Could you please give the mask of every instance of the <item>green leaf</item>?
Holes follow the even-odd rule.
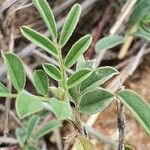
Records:
[[[58,100],[54,98],[50,99],[49,103],[53,113],[56,115],[57,119],[62,120],[66,119],[70,119],[70,117],[72,113],[71,108],[69,104],[69,103]]]
[[[101,67],[97,69],[94,71],[93,72],[88,78],[81,83],[80,90],[83,92],[85,92],[89,90],[94,89],[94,88],[99,86],[108,80],[115,75],[118,74],[118,71],[115,69],[111,67],[105,66],[107,67]]]
[[[142,38],[148,41],[150,41],[150,29],[148,27],[142,26],[140,27],[139,28],[139,32],[138,30],[135,34],[136,37]]]
[[[95,48],[97,53],[103,53],[107,50],[114,47],[119,45],[123,43],[124,42],[124,38],[122,36],[116,35],[111,35],[106,37],[105,37],[99,40],[96,44]]]
[[[125,145],[125,148],[123,149],[128,150],[136,150],[134,148],[128,145]]]
[[[54,96],[59,99],[62,99],[63,95],[64,97],[64,92],[59,86],[58,88],[54,86],[50,86],[49,89]]]
[[[150,135],[150,106],[148,102],[147,102],[141,97],[132,91],[128,90],[123,90],[118,93],[120,99],[128,108],[133,114],[143,127],[148,134]]]
[[[9,88],[5,87],[0,81],[0,97],[9,97],[11,94],[8,89]]]
[[[63,47],[67,42],[71,36],[74,30],[77,25],[81,12],[81,6],[79,4],[75,4],[72,8],[68,15],[63,27],[61,33],[59,41],[59,44]]]
[[[38,148],[33,145],[28,145],[30,144],[26,145],[25,146],[23,149],[24,150],[40,150]]]
[[[49,133],[55,129],[61,127],[61,125],[60,121],[54,120],[52,121],[48,121],[50,122],[46,123],[46,125],[41,128],[35,135],[35,137],[37,140]]]
[[[150,23],[150,14],[149,14],[147,15],[146,15],[142,21],[143,24],[146,24]]]
[[[86,68],[90,69],[94,69],[95,67],[95,62],[96,60],[95,59],[91,60],[87,60],[86,62],[83,56],[81,56],[78,61],[76,67],[77,72],[78,70]]]
[[[15,132],[17,139],[18,142],[21,147],[23,147],[27,139],[27,133],[26,129],[22,128],[16,128]]]
[[[53,38],[56,40],[57,38],[57,32],[56,23],[52,10],[46,0],[32,0],[34,3],[36,7],[41,15],[41,16],[43,19],[43,20],[51,33]]]
[[[77,138],[75,142],[75,144],[76,150],[95,150],[95,148],[92,142],[88,139],[85,137],[81,136]]]
[[[33,79],[35,87],[40,94],[44,96],[46,96],[48,94],[48,90],[49,82],[47,74],[42,70],[38,69],[40,70],[35,70],[33,75]]]
[[[131,16],[130,14],[129,26],[132,26],[139,23],[143,20],[145,16],[149,15],[150,9],[150,1],[148,0],[139,0],[136,4],[133,10]]]
[[[21,33],[29,40],[35,44],[49,53],[55,57],[59,56],[58,55],[58,51],[57,48],[51,40],[50,40],[46,37],[32,29],[24,26],[24,27],[21,28]]]
[[[40,117],[35,115],[31,116],[28,122],[27,127],[27,138],[29,139],[31,136],[34,130],[37,126],[40,120]]]
[[[15,105],[17,114],[20,119],[22,119],[34,113],[41,111],[43,109],[42,104],[42,98],[40,97],[35,96],[25,91],[22,91],[22,93],[21,91],[17,97]]]
[[[98,89],[92,90],[86,93],[81,97],[79,105],[79,108],[82,113],[89,115],[95,114],[99,112],[99,113],[101,112],[110,104],[114,97],[114,95],[110,92],[101,88],[96,88]]]
[[[81,70],[80,70],[76,72],[72,75],[70,77],[67,82],[68,88],[71,88],[81,83],[82,82],[91,75],[92,71],[89,69],[83,69]]]
[[[80,96],[80,88],[79,90],[80,86],[79,85],[77,86],[75,86],[71,88],[68,90],[70,97],[71,100],[76,104],[78,104],[78,102],[80,98],[81,94]]]
[[[45,63],[43,66],[43,68],[48,75],[52,78],[57,81],[60,81],[61,79],[61,73],[59,69],[55,66],[51,64]]]
[[[73,64],[77,63],[76,62],[79,58],[87,49],[91,43],[92,39],[93,38],[89,35],[87,35],[83,37],[76,42],[72,47],[68,53],[64,61],[65,66],[68,68],[70,68]]]
[[[4,60],[8,74],[13,85],[17,91],[21,91],[24,88],[26,79],[24,69],[23,64],[19,57],[16,55],[12,53],[7,53],[3,55]]]

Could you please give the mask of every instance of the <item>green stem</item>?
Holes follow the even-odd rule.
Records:
[[[16,98],[18,94],[10,94],[11,95],[7,97],[11,98]]]
[[[62,80],[61,85],[64,91],[64,95],[62,99],[63,101],[67,101],[68,100],[67,96],[68,98],[68,93],[67,80],[66,69],[64,65],[61,51],[61,48],[59,48],[59,53],[58,60],[59,58],[58,62],[59,60],[59,65],[61,72],[62,79],[61,82]]]

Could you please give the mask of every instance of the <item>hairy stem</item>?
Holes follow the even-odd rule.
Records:
[[[62,76],[61,82],[62,80],[61,84],[62,88],[63,88],[64,92],[62,99],[63,101],[67,101],[68,99],[68,95],[67,80],[66,69],[64,65],[61,51],[61,48],[59,48],[59,52],[58,59],[59,65],[61,72],[61,78]]]

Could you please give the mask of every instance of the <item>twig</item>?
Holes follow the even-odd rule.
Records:
[[[55,129],[54,132],[56,140],[58,150],[63,150],[62,145],[61,138],[60,129]]]
[[[0,15],[2,15],[2,13],[16,2],[18,1],[16,0],[6,0],[2,6],[0,8]]]
[[[118,17],[117,20],[112,28],[111,27],[110,34],[112,35],[116,34],[117,30],[119,29],[123,22],[129,15],[133,9],[133,7],[137,1],[138,0],[128,0],[122,9],[121,12]]]
[[[117,102],[117,111],[118,113],[117,124],[119,132],[119,138],[118,149],[116,150],[124,150],[124,144],[125,130],[125,122],[124,117],[125,119],[124,112],[124,104],[121,102]]]
[[[120,59],[124,58],[126,55],[129,48],[131,44],[134,39],[133,33],[134,34],[137,30],[138,29],[137,25],[135,25],[128,31],[126,31],[125,40],[123,41],[125,41],[119,52],[118,57]]]
[[[10,110],[8,110],[9,115],[10,115],[19,126],[22,126],[21,122],[14,113]],[[0,104],[0,110],[4,112],[8,111],[7,110],[7,108],[3,105]]]
[[[131,76],[131,72],[133,75],[133,73],[139,64],[141,59],[143,55],[140,54],[143,54],[145,49],[147,45],[147,43],[143,45],[141,49],[140,48],[138,55],[131,59],[131,60],[129,64],[130,65],[125,66],[121,71],[120,74],[115,77],[112,81],[106,88],[107,89],[115,93],[116,92],[120,89],[120,87],[126,80],[129,76],[129,72]],[[98,113],[94,115],[93,115],[88,119],[87,124],[89,126],[93,126],[97,119],[99,115],[99,113]],[[132,65],[132,69],[131,67]]]
[[[141,48],[138,53],[136,57],[135,57],[133,62],[130,67],[131,68],[128,73],[130,75],[134,74],[133,73],[136,69],[140,63],[141,59],[144,54],[144,52],[148,44],[149,43],[145,43]]]
[[[18,141],[16,139],[9,137],[0,137],[0,144],[18,144]]]

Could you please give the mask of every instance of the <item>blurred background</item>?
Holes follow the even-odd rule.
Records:
[[[132,89],[145,98],[149,103],[150,101],[150,45],[144,40],[140,38],[134,38],[128,50],[120,60],[119,56],[121,45],[109,50],[105,53],[100,55],[95,53],[95,46],[99,39],[114,33],[125,36],[129,27],[128,23],[129,17],[134,7],[132,4],[133,0],[61,0],[48,0],[48,1],[54,12],[57,22],[58,29],[61,29],[68,12],[74,3],[80,3],[82,7],[82,15],[75,31],[70,40],[63,50],[63,55],[65,56],[72,44],[85,34],[90,33],[93,37],[93,41],[90,47],[84,55],[86,59],[96,59],[96,66],[112,66],[122,72],[126,88]],[[24,62],[27,75],[27,80],[26,89],[32,93],[36,94],[32,82],[32,74],[34,69],[41,68],[41,63],[48,62],[55,64],[57,63],[50,55],[44,52],[33,44],[31,43],[22,36],[19,28],[23,25],[30,27],[49,37],[49,33],[38,12],[30,0],[0,0],[0,50],[7,52],[8,50],[17,54]],[[142,128],[134,118],[130,112],[126,109],[125,114],[125,143],[132,146],[136,150],[150,150],[150,142],[149,138]],[[101,113],[93,124],[94,128],[108,138],[115,142],[118,142],[117,113],[117,109],[114,101],[105,111]],[[2,138],[4,134],[15,138],[14,131],[17,126],[16,121],[9,115],[7,113],[6,109],[15,113],[14,106],[14,102],[9,102],[1,97],[0,100],[0,123],[0,136]],[[52,133],[44,137],[44,139],[40,142],[46,144],[49,150],[61,150],[61,146],[58,142],[56,137],[59,136],[61,141],[73,129],[66,123],[64,123],[64,128],[60,131],[58,135]],[[126,68],[137,56],[143,47],[144,51],[137,66],[132,76],[128,76]],[[93,141],[99,150],[112,150],[113,146],[109,142],[93,137]],[[0,81],[9,87],[10,83],[7,77],[5,67],[4,67],[2,58],[0,56]],[[9,145],[11,149],[17,149],[17,146],[12,144],[2,142],[0,138],[0,147],[6,147]],[[46,121],[54,117],[50,114],[45,117],[45,121]],[[89,118],[85,116],[82,116],[83,121],[87,121]],[[51,79],[50,83],[55,84]],[[109,81],[105,86],[109,86]],[[124,17],[124,13],[128,13]],[[64,146],[64,142],[60,143]],[[71,71],[75,70],[73,67]]]

